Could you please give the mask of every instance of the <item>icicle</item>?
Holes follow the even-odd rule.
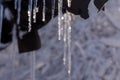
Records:
[[[17,0],[19,1],[15,1],[18,3],[17,14],[17,23],[19,26],[20,22],[20,18],[21,6],[21,0]],[[16,5],[17,5],[17,4],[16,3]]]
[[[34,7],[37,7],[38,3],[38,0],[34,0],[35,2],[34,3]]]
[[[67,19],[67,15],[65,13],[64,18],[64,30],[63,28],[64,32],[63,36],[64,46],[64,50],[63,61],[64,66],[66,63],[67,49],[67,23],[66,25],[67,21],[66,23]]]
[[[52,0],[52,20],[54,18],[55,12],[55,0]]]
[[[72,55],[71,48],[71,29],[72,15],[71,17],[72,14],[71,13],[67,11],[67,13],[63,16],[65,16],[64,19],[64,29],[63,27],[64,31],[64,35],[63,33],[64,37],[63,35],[64,47],[64,53],[63,60],[63,64],[67,64],[65,63],[68,62],[67,69],[68,67],[68,73],[70,77],[71,71],[71,65],[72,67],[71,59],[72,61],[71,56]]]
[[[61,40],[62,35],[63,31],[62,33],[63,29],[63,26],[61,25],[62,23],[62,17],[63,13],[62,12],[63,0],[58,0],[58,40]]]
[[[69,18],[68,22],[69,20],[68,25],[68,74],[71,74],[71,65],[72,67],[71,62],[71,13],[67,12],[68,14],[68,20]]]
[[[36,15],[38,11],[38,9],[37,4],[38,0],[34,0],[34,4],[33,15],[33,22],[36,23]]]
[[[36,64],[36,57],[35,52],[32,52],[31,55],[31,80],[36,80],[35,74],[36,68],[35,70]]]
[[[15,9],[17,9],[18,4],[18,0],[15,0],[14,3]]]
[[[28,32],[30,32],[32,28],[31,29],[32,25],[32,4],[33,0],[29,0],[28,11]]]
[[[0,42],[1,40],[1,33],[2,31],[1,32],[2,28],[3,20],[3,16],[4,8],[2,4],[0,4]]]
[[[71,28],[72,16],[71,15],[72,15],[70,12],[66,11],[67,13],[64,15],[64,28],[63,28],[64,34],[63,34],[63,41],[64,41],[64,55],[63,55],[63,63],[65,66],[66,62],[68,62],[67,68],[68,67],[68,73],[70,75],[71,74],[71,60],[73,60],[71,59],[72,52],[71,52],[71,32],[72,30],[71,29],[72,27]],[[68,56],[68,57],[67,56]],[[67,58],[67,59],[66,59]]]
[[[46,9],[46,0],[43,0],[43,6],[42,17],[42,18],[43,23],[45,21]]]
[[[68,6],[69,7],[71,7],[71,4],[72,0],[67,0]]]
[[[72,55],[71,50],[71,24],[72,18],[71,13],[67,11],[66,15],[65,24],[67,26],[66,29],[66,33],[63,35],[67,35],[65,37],[66,41],[65,44],[67,44],[67,51],[65,52],[68,52],[68,58],[67,56],[68,62],[68,73],[70,76],[71,72],[71,65],[72,67],[71,62],[71,53]]]

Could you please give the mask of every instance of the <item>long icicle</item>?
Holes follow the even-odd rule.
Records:
[[[45,18],[46,14],[46,0],[43,0],[43,5],[42,16],[42,20],[44,23],[46,16]]]
[[[71,13],[67,11],[67,13],[68,21],[67,19],[68,23],[67,21],[68,27],[68,35],[67,33],[68,38],[67,36],[68,42],[68,71],[69,77],[71,75],[71,71],[72,63],[72,58],[71,45],[71,33],[72,27],[71,26],[72,18]],[[67,0],[67,4],[68,2],[67,6],[70,7],[71,7],[71,4],[72,0]]]
[[[67,36],[68,42],[68,74],[71,74],[71,65],[72,67],[71,63],[71,59],[72,61],[71,56],[72,58],[71,53],[71,13],[69,12],[67,12],[68,18],[68,36],[67,34],[68,38]]]
[[[29,0],[28,9],[28,32],[30,32],[32,28],[32,7],[33,9],[32,4],[33,0]]]
[[[36,74],[35,76],[36,68],[35,70],[36,64],[36,57],[35,52],[31,52],[31,80],[36,80],[36,76],[35,78]]]
[[[67,19],[67,15],[65,13],[64,18],[64,30],[63,28],[64,32],[63,36],[64,46],[64,50],[63,61],[64,66],[66,63],[67,49],[67,23],[66,25],[67,21],[66,23]]]

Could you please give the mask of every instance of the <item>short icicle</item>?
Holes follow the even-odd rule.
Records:
[[[17,9],[18,4],[18,0],[15,0],[14,3],[14,8]]]
[[[63,22],[62,17],[63,16],[62,9],[63,4],[62,6],[63,3],[63,0],[58,0],[58,40],[62,40],[61,39],[63,35],[62,36],[63,33],[63,31],[62,20]]]
[[[17,7],[17,25],[21,24],[20,23],[20,19],[21,7],[21,0],[15,1],[18,3],[15,5],[19,5]]]
[[[69,7],[71,7],[71,4],[72,0],[67,0],[68,6]]]
[[[38,0],[34,0],[34,4],[33,13],[33,22],[36,23],[36,16],[38,11],[38,7],[37,6]]]
[[[28,9],[28,32],[31,32],[32,26],[32,7],[33,9],[32,4],[33,0],[29,0]]]
[[[45,17],[46,19],[45,15],[46,17],[46,0],[43,0],[43,4],[42,17],[42,21],[45,22]]]

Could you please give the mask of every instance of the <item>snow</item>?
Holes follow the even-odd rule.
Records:
[[[72,26],[72,45],[71,49],[72,53],[72,67],[71,80],[120,80],[120,57],[120,40],[119,34],[120,36],[119,22],[120,10],[119,12],[120,4],[120,0],[110,0],[106,5],[106,11],[104,12],[100,12],[96,15],[97,14],[93,11],[97,12],[91,2],[91,4],[89,9],[91,10],[90,13],[91,17],[89,19],[85,20],[84,20],[78,16],[75,16]],[[36,59],[36,64],[35,68],[36,72],[36,80],[66,80],[68,79],[67,70],[67,65],[66,67],[63,63],[62,57],[63,59],[64,48],[63,41],[59,41],[58,39],[57,30],[58,23],[57,22],[57,18],[56,18],[51,21],[46,26],[39,30],[39,35],[40,33],[42,43],[42,47],[40,50],[32,52],[31,53],[35,53]],[[15,39],[14,38],[14,42],[6,49],[0,52],[0,80],[32,80],[31,77],[31,54],[29,53],[23,54],[18,54],[17,46],[16,43],[17,43]]]

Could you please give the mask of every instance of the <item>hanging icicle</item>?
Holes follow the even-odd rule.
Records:
[[[46,12],[46,0],[43,0],[43,5],[42,16],[42,20],[44,23],[46,16],[45,18]]]
[[[64,46],[64,50],[63,61],[64,66],[66,63],[67,49],[67,23],[66,25],[67,21],[66,23],[67,19],[67,15],[65,13],[64,18],[64,30],[63,28],[64,32],[63,36]]]
[[[71,56],[71,21],[72,21],[71,17],[71,13],[69,12],[67,12],[68,20],[68,36],[67,34],[68,38],[67,36],[68,42],[68,74],[71,74],[71,65],[72,67],[71,63],[71,59],[72,61]]]
[[[19,0],[15,0],[14,3],[15,9],[17,9],[18,1]]]
[[[61,39],[63,35],[62,36],[63,31],[62,20],[63,13],[62,12],[63,0],[58,0],[58,40],[62,40]]]
[[[55,0],[53,0],[51,1],[52,5],[52,20],[54,18],[55,12]]]
[[[17,5],[19,5],[15,8],[17,8],[17,22],[18,26],[20,23],[20,19],[21,7],[21,0],[15,1],[18,3],[14,5],[16,6]]]
[[[39,11],[37,6],[38,0],[34,0],[34,4],[33,13],[33,22],[36,23],[36,15],[38,12]]]
[[[65,65],[67,61],[67,67],[69,76],[71,73],[71,63],[72,65],[71,60],[71,54],[72,56],[71,49],[71,29],[72,15],[71,17],[72,14],[70,12],[66,11],[66,13],[63,17],[62,8],[63,4],[63,0],[58,0],[58,38],[60,41],[63,37],[64,45],[64,49],[63,62],[64,66]],[[68,0],[68,4],[67,4],[69,8],[71,5],[71,0]],[[64,24],[64,26],[62,25]],[[64,20],[64,23],[63,22]]]
[[[64,35],[63,39],[64,43],[64,53],[63,58],[63,62],[65,65],[67,61],[68,63],[67,67],[68,69],[68,74],[71,74],[71,53],[72,55],[71,50],[71,29],[72,31],[71,26],[72,18],[71,14],[72,15],[71,13],[67,11],[67,12],[64,16]]]
[[[69,7],[71,7],[71,4],[72,0],[67,0],[68,6]]]
[[[29,0],[28,9],[28,32],[30,32],[32,28],[31,29],[32,25],[32,8],[33,10],[32,4],[33,0]]]
[[[67,38],[68,42],[67,40],[68,48],[68,73],[70,76],[71,72],[71,68],[72,64],[71,61],[72,63],[72,58],[71,45],[71,34],[72,26],[71,28],[72,19],[72,15],[68,10],[67,13],[66,12],[68,20],[66,21],[68,25],[68,29],[67,33],[68,31],[67,36]],[[73,0],[68,0],[67,3],[68,3],[68,7],[71,7],[71,1]]]

